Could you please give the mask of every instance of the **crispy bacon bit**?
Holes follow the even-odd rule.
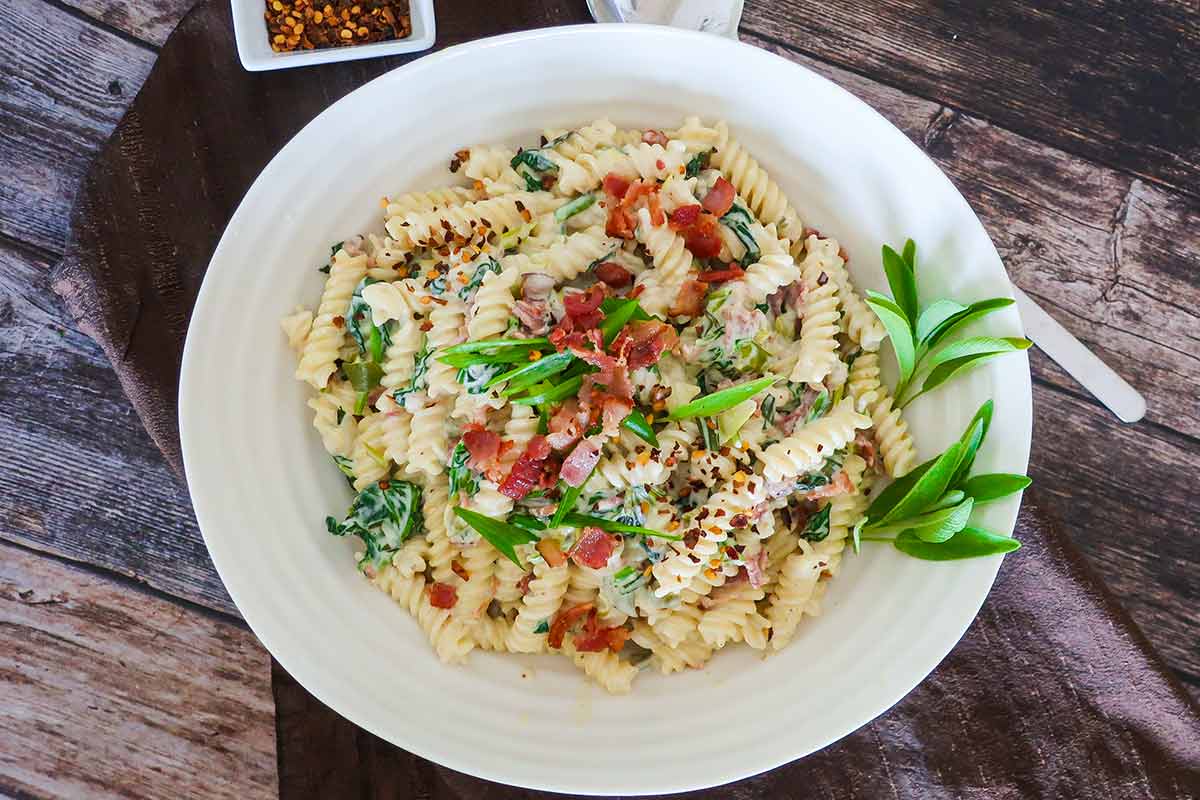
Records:
[[[725,269],[702,272],[697,279],[706,283],[719,283],[728,281],[742,279],[745,275],[745,271],[739,266],[735,264],[728,264]]]
[[[755,588],[759,588],[767,582],[767,577],[766,572],[768,564],[768,554],[765,548],[759,550],[755,557],[746,560],[745,567],[750,584]]]
[[[551,623],[548,635],[548,645],[553,649],[560,649],[566,633],[576,620],[594,611],[594,603],[583,603],[558,612]]]
[[[704,209],[718,217],[722,216],[730,210],[733,204],[735,195],[735,189],[731,183],[723,177],[719,177],[702,202]]]
[[[718,229],[719,222],[715,216],[706,213],[701,215],[697,222],[686,231],[685,238],[685,245],[690,252],[698,258],[714,258],[720,253],[722,242]]]
[[[664,147],[668,145],[669,141],[668,137],[660,130],[650,129],[643,132],[642,141],[648,144],[657,144]]]
[[[525,450],[513,465],[508,475],[498,488],[501,493],[514,500],[521,500],[540,482],[543,464],[552,451],[544,436],[534,436],[529,442]]]
[[[608,261],[596,265],[594,273],[599,281],[615,289],[631,285],[634,280],[633,274],[628,270],[618,264]]]
[[[855,488],[847,472],[843,469],[838,471],[828,484],[811,490],[803,495],[804,499],[814,500],[852,493]]]
[[[462,440],[470,455],[467,465],[478,471],[485,471],[493,464],[500,454],[501,439],[497,433],[489,431],[474,423],[463,433]]]
[[[623,198],[628,190],[631,182],[627,179],[615,173],[609,172],[603,180],[603,188],[606,193],[617,199]]]
[[[575,487],[582,485],[588,478],[599,459],[601,450],[601,443],[593,437],[587,437],[578,442],[563,462],[559,477],[570,486]]]
[[[695,317],[703,312],[705,299],[709,286],[701,281],[689,280],[683,284],[677,297],[668,312],[670,316],[674,317],[678,316]]]
[[[601,421],[603,432],[606,436],[615,436],[619,433],[621,422],[629,415],[633,408],[633,403],[631,399],[607,395],[603,399],[601,406],[602,410]]]
[[[581,421],[579,417],[579,406],[576,400],[568,398],[558,409],[548,422],[548,430],[547,441],[554,450],[562,451],[574,444],[582,436],[583,426],[588,421],[586,412]]]
[[[454,586],[438,582],[434,582],[429,586],[430,601],[430,605],[437,608],[448,609],[453,608],[457,602],[457,591]]]
[[[594,607],[589,613],[582,632],[573,639],[577,652],[598,652],[608,649],[615,653],[621,649],[629,636],[629,631],[620,626],[601,628],[599,624],[597,611]]]
[[[702,206],[698,204],[692,204],[678,207],[671,213],[669,224],[672,229],[677,231],[687,229],[696,223],[700,218],[702,211]]]
[[[524,330],[531,336],[541,336],[546,334],[549,330],[550,313],[546,303],[536,303],[524,300],[520,300],[515,303],[513,312]]]
[[[470,574],[462,564],[457,560],[453,560],[451,563],[451,568],[454,573],[464,581],[470,581]]]
[[[613,237],[633,240],[635,236],[637,221],[636,216],[627,208],[617,206],[610,209],[606,223],[606,235]]]
[[[613,342],[612,349],[620,358],[624,358],[629,369],[634,370],[656,364],[663,352],[672,348],[679,339],[674,327],[658,321],[633,321],[628,324]]]
[[[577,564],[595,569],[604,568],[615,549],[616,544],[612,536],[599,528],[591,527],[585,527],[582,532],[580,538],[570,550],[569,555]]]
[[[560,547],[557,540],[552,538],[543,538],[537,543],[536,548],[546,561],[552,567],[559,567],[566,563],[567,559]]]
[[[575,329],[584,330],[595,328],[603,318],[605,314],[599,308],[606,295],[603,284],[595,284],[586,291],[564,294],[563,299],[566,314],[570,318]]]
[[[730,527],[734,529],[739,529],[748,527],[750,521],[746,514],[740,513],[733,516],[730,521]]]
[[[855,446],[855,450],[864,460],[869,468],[874,467],[876,459],[876,454],[877,450],[874,438],[868,430],[859,430],[856,434],[854,442]]]
[[[528,572],[517,582],[516,587],[522,597],[529,591],[529,586],[534,576],[534,572]]]

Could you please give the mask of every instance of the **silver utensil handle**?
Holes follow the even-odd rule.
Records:
[[[1017,307],[1028,336],[1046,355],[1058,364],[1123,422],[1131,423],[1142,419],[1146,411],[1146,401],[1141,394],[1048,314],[1033,300],[1014,284],[1013,289]]]

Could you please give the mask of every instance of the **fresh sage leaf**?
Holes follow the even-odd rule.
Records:
[[[920,540],[929,542],[938,543],[946,541],[961,530],[967,525],[974,503],[972,498],[968,497],[958,505],[916,517],[921,523],[911,528]]]
[[[967,310],[967,307],[949,299],[939,299],[930,304],[919,316],[915,330],[917,344],[926,344],[926,341],[937,328],[954,316]]]
[[[759,379],[729,387],[680,406],[670,413],[668,418],[672,420],[686,419],[701,416],[712,416],[751,398],[775,383],[779,379],[775,376],[766,376]]]
[[[421,510],[421,489],[412,483],[392,480],[372,484],[358,493],[348,511],[345,520],[341,522],[332,517],[326,517],[326,529],[334,536],[355,535],[363,541],[365,552],[359,562],[359,569],[365,569],[369,566],[377,570],[384,567],[406,539],[423,525]]]
[[[867,302],[885,327],[893,346],[900,372],[899,387],[905,385],[912,376],[915,367],[916,355],[911,326],[907,319],[903,310],[895,303],[884,295],[868,290]]]
[[[912,489],[923,476],[937,461],[936,457],[913,469],[908,473],[894,481],[877,494],[869,506],[865,517],[868,525],[877,523],[897,505]]]
[[[989,399],[982,404],[971,420],[960,439],[965,448],[963,458],[958,470],[950,483],[950,487],[958,487],[968,474],[973,464],[978,451],[984,440],[990,427],[994,409],[994,402]]]
[[[914,270],[903,257],[888,245],[883,245],[881,249],[883,265],[895,303],[902,311],[910,329],[915,327],[919,315],[916,283]]]
[[[621,425],[655,448],[659,448],[659,443],[653,429],[642,412],[635,407],[622,422]]]
[[[906,494],[885,514],[878,520],[878,524],[872,523],[869,527],[875,528],[919,514],[943,495],[956,472],[964,452],[964,447],[961,442],[955,442],[935,460],[929,469],[925,471]]]
[[[1022,491],[1030,485],[1031,479],[1023,475],[1003,473],[992,473],[978,475],[970,478],[961,484],[961,491],[974,499],[976,505],[993,501]]]
[[[981,337],[972,337],[947,344],[929,356],[929,364],[934,367],[968,357],[1012,352],[1027,349],[1032,343],[1027,339],[1016,337]]]
[[[924,338],[926,347],[932,347],[948,337],[952,333],[962,327],[995,311],[1013,304],[1013,300],[1009,298],[994,298],[970,303],[965,310],[957,313],[941,323]]]
[[[932,506],[927,510],[930,512],[952,507],[957,505],[965,499],[966,495],[964,492],[958,489],[953,489],[948,491]]]
[[[946,541],[937,544],[923,541],[910,531],[901,532],[893,541],[894,547],[907,555],[923,560],[940,561],[967,559],[1011,552],[1020,548],[1020,543],[1015,539],[999,535],[977,527],[967,526]]]
[[[918,397],[937,388],[951,379],[975,368],[998,356],[1011,352],[1027,349],[1033,343],[1026,339],[1010,339],[1011,346],[972,354],[940,362],[928,373],[919,392],[906,399],[901,407],[906,406]]]
[[[518,566],[524,568],[514,548],[521,544],[537,542],[540,538],[534,533],[515,525],[488,517],[475,511],[455,506],[452,511],[508,559]]]
[[[902,257],[904,261],[915,274],[915,265],[916,243],[910,238],[906,240],[902,253]]]

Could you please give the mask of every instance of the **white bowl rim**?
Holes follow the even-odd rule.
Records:
[[[1002,558],[992,557],[985,579],[974,584],[974,596],[960,598],[961,624],[945,635],[941,646],[919,665],[910,665],[902,682],[904,688],[859,721],[830,729],[819,744],[781,758],[778,752],[751,748],[735,766],[704,772],[704,777],[667,780],[648,786],[615,782],[599,788],[531,778],[531,770],[511,769],[503,773],[481,774],[456,749],[431,747],[417,736],[404,737],[385,731],[357,711],[339,707],[336,687],[321,673],[308,667],[303,654],[277,632],[269,619],[247,614],[242,587],[229,584],[227,577],[234,556],[222,540],[205,532],[206,506],[193,489],[193,503],[200,529],[218,573],[249,627],[281,665],[318,700],[363,729],[414,754],[454,770],[488,780],[545,791],[606,796],[629,794],[656,795],[710,788],[757,775],[821,750],[874,720],[906,696],[938,666],[974,621],[996,577]],[[318,121],[333,114],[352,97],[401,72],[411,77],[478,50],[514,43],[582,36],[654,39],[664,37],[691,39],[710,48],[727,47],[743,49],[752,57],[769,57],[809,74],[874,115],[906,141],[913,155],[919,154],[978,222],[973,210],[934,161],[869,104],[816,72],[753,45],[704,33],[654,25],[591,23],[514,32],[455,45],[422,57],[375,78],[334,102],[295,134],[251,184],[226,228],[230,229],[244,205],[271,179],[272,168]],[[196,436],[188,422],[198,398],[187,368],[197,346],[189,326],[180,378],[179,424],[185,474],[194,474],[196,467],[189,457],[189,441]],[[1021,352],[1008,357],[1023,362],[1024,385],[1017,387],[1026,399],[1024,407],[1010,411],[1030,422],[1023,441],[1009,444],[1020,451],[1023,468],[1028,465],[1032,428],[1032,395],[1027,353]],[[211,293],[207,280],[202,285],[192,314],[193,319],[208,311]],[[217,263],[225,250],[233,247],[224,233],[209,263]],[[1011,534],[1017,513],[1014,508],[1007,533]],[[986,237],[998,262],[994,244]]]

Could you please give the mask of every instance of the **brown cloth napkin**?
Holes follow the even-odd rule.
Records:
[[[737,784],[687,795],[702,798],[834,797],[999,798],[1183,798],[1200,796],[1200,714],[1123,610],[1114,602],[1033,497],[1027,496],[1016,533],[1026,546],[1006,560],[991,596],[966,636],[926,681],[881,718],[817,754]],[[72,238],[54,284],[81,328],[103,345],[145,425],[176,470],[181,470],[176,414],[182,342],[196,293],[219,236],[247,186],[288,138],[333,100],[407,59],[375,60],[259,74],[242,71],[234,48],[228,2],[207,0],[189,14],[170,38],[144,87],[84,181],[74,209]],[[318,703],[276,665],[275,677],[281,797],[528,798],[551,795],[492,784],[440,768],[361,731]],[[439,46],[511,30],[587,21],[583,0],[574,3],[463,0],[439,4]]]

